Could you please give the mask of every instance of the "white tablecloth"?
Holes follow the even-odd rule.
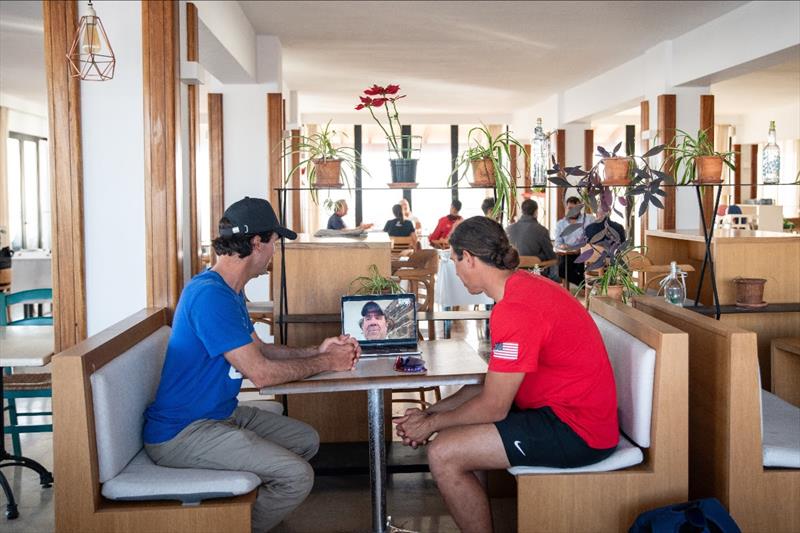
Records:
[[[439,255],[440,259],[438,272],[435,287],[435,303],[443,307],[478,305],[490,305],[495,302],[483,293],[475,295],[470,294],[460,279],[456,276],[455,266],[449,255],[449,250],[440,250]]]
[[[16,252],[12,258],[12,271],[11,292],[16,292],[29,289],[52,288],[51,267],[51,257],[49,252],[40,250],[24,250]]]

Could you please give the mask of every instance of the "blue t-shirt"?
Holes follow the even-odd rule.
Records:
[[[335,213],[330,216],[327,225],[327,229],[340,230],[346,228],[342,217]]]
[[[243,376],[224,358],[224,353],[248,344],[252,341],[253,327],[248,314],[243,294],[237,294],[218,273],[208,270],[194,277],[183,291],[176,310],[156,398],[146,411],[143,438],[147,444],[156,444],[170,440],[192,422],[202,419],[224,420],[231,415],[236,406]]]

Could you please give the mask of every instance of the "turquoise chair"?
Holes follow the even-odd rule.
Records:
[[[5,434],[10,434],[12,439],[13,453],[16,457],[21,455],[20,433],[52,432],[52,423],[46,424],[40,424],[18,425],[19,417],[52,416],[52,411],[19,412],[15,401],[20,398],[52,398],[51,373],[23,373],[13,374],[11,368],[5,368],[3,375],[3,399],[9,404],[3,409],[9,411],[9,423],[5,428]],[[15,321],[11,320],[10,306],[18,304],[23,305],[34,305],[47,301],[52,302],[52,288],[27,290],[8,294],[0,293],[0,325],[10,327],[24,325],[34,326],[53,325],[53,316],[40,316],[26,317]]]

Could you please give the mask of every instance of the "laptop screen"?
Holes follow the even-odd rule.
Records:
[[[414,294],[395,294],[389,295],[342,296],[342,333],[351,335],[363,346],[388,346],[417,344],[416,298]]]

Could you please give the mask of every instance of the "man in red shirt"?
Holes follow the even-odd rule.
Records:
[[[460,201],[455,198],[452,202],[449,215],[440,218],[434,231],[430,234],[429,239],[430,242],[447,239],[456,223],[462,220],[462,218],[459,214],[462,205]]]
[[[517,270],[519,256],[499,224],[485,217],[474,217],[459,224],[449,239],[457,274],[472,294],[484,292],[496,301],[490,320],[492,348],[488,371],[483,385],[465,387],[427,410],[408,409],[403,417],[396,419],[398,435],[409,445],[426,444],[432,433],[439,433],[427,449],[430,468],[447,505],[457,524],[465,532],[485,532],[493,530],[487,494],[483,486],[485,470],[522,466],[577,467],[601,461],[613,453],[619,438],[615,387],[613,373],[600,333],[592,318],[580,303],[559,285],[541,276]]]

